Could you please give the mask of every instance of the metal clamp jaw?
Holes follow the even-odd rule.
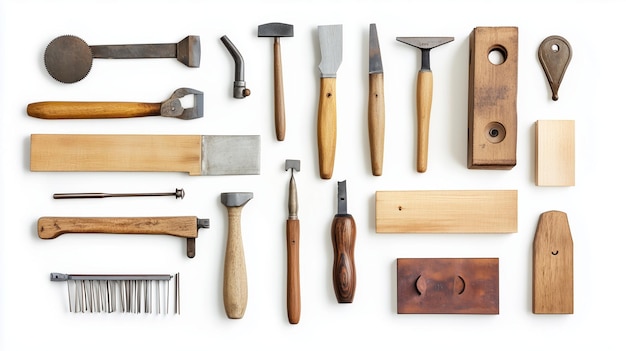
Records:
[[[180,88],[175,90],[171,97],[167,100],[161,103],[161,116],[168,117],[175,117],[188,120],[203,117],[203,92],[189,88]],[[191,94],[194,96],[194,105],[189,108],[183,108],[180,99]]]
[[[235,46],[229,39],[226,35],[225,35],[220,38],[223,43],[232,56],[235,62],[235,80],[233,86],[233,97],[239,99],[245,98],[251,94],[250,90],[246,88],[246,83],[244,77],[244,61],[242,56]]]

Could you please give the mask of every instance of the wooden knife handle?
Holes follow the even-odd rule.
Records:
[[[277,36],[274,41],[274,97],[275,119],[275,127],[277,140],[282,141],[284,140],[286,131],[286,118],[284,100],[283,77],[282,70],[281,47],[279,38]]]
[[[429,132],[430,117],[432,101],[433,81],[432,71],[425,71],[421,70],[418,72],[417,83],[417,131],[418,135],[417,146],[417,171],[421,173],[425,172],[427,168],[428,156]]]
[[[38,234],[41,239],[52,239],[67,233],[95,233],[118,234],[154,234],[171,235],[186,238],[197,238],[198,234],[197,217],[191,216],[184,216],[180,217],[41,217],[38,221]]]
[[[335,215],[332,224],[332,242],[334,251],[333,274],[333,282],[336,298],[339,303],[351,303],[354,297],[356,286],[356,272],[354,256],[354,251],[356,235],[356,227],[355,222],[352,216],[348,214],[342,215]]]
[[[288,219],[286,223],[287,255],[287,303],[288,319],[291,324],[296,324],[300,321],[301,308],[300,285],[299,260],[299,251],[300,229],[299,220]]]
[[[45,119],[89,119],[112,118],[143,117],[144,116],[157,116],[161,114],[161,103],[146,103],[124,102],[78,102],[52,101],[50,102],[42,102],[32,103],[27,106],[27,114],[30,116]]]
[[[336,78],[321,78],[318,111],[318,119],[317,132],[320,175],[321,179],[330,179],[333,173],[335,156],[337,127],[336,104]]]
[[[383,73],[369,74],[368,120],[368,125],[372,173],[375,177],[382,175],[384,150],[385,122],[384,87]]]
[[[223,298],[224,305],[227,316],[232,319],[239,319],[243,317],[247,306],[248,295],[246,267],[241,229],[241,212],[244,206],[233,206],[227,207],[228,217],[228,232],[224,263]]]

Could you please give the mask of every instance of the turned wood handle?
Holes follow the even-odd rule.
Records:
[[[354,256],[354,251],[356,235],[356,226],[352,215],[335,215],[332,224],[332,241],[334,253],[333,272],[333,282],[336,298],[339,303],[351,303],[354,297],[356,286],[356,272]]]
[[[418,73],[417,82],[417,131],[418,135],[417,146],[417,172],[425,172],[427,168],[430,115],[431,111],[433,86],[433,79],[432,72],[420,70]]]
[[[76,102],[53,101],[49,102],[42,102],[32,103],[27,106],[27,114],[30,116],[45,119],[87,119],[110,118],[121,118],[151,116],[157,116],[161,114],[161,103],[112,102]]]
[[[171,235],[186,238],[195,238],[198,236],[197,221],[197,217],[191,216],[184,216],[180,217],[41,217],[38,221],[38,234],[41,239],[53,239],[63,234],[72,233],[94,233],[117,234],[154,234]]]
[[[243,317],[247,306],[248,293],[247,284],[247,274],[241,230],[241,212],[244,206],[227,207],[228,217],[228,232],[225,255],[224,266],[223,295],[224,306],[228,318],[235,319],[239,319]]]
[[[332,178],[335,156],[337,126],[336,105],[336,78],[321,78],[318,111],[318,123],[317,127],[318,149],[320,176],[323,180]]]
[[[277,140],[282,141],[284,140],[286,131],[286,121],[284,101],[283,76],[282,70],[281,47],[279,38],[276,36],[274,43],[274,91],[275,125],[276,134]]]
[[[299,220],[290,220],[288,219],[286,224],[287,232],[286,238],[287,240],[287,303],[288,319],[291,324],[297,324],[300,319],[301,308],[300,285],[299,260],[299,251],[300,229]]]
[[[369,74],[368,120],[368,125],[372,173],[375,176],[382,176],[384,150],[385,122],[384,87],[383,73]]]

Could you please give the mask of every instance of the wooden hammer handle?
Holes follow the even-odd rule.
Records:
[[[30,116],[45,119],[88,119],[111,118],[144,117],[142,116],[157,116],[161,114],[161,103],[116,102],[78,102],[53,101],[49,102],[42,102],[32,103],[27,106],[27,114]]]
[[[38,234],[41,239],[52,239],[67,233],[96,233],[119,234],[154,234],[171,235],[186,238],[194,238],[198,237],[197,217],[193,216],[184,216],[180,217],[41,217],[38,221]]]
[[[300,285],[299,260],[299,252],[300,230],[299,220],[295,219],[288,219],[286,224],[287,230],[287,301],[288,319],[291,324],[297,324],[300,319],[301,308]]]
[[[233,206],[227,207],[228,217],[228,232],[224,263],[223,298],[224,305],[227,316],[232,319],[239,319],[243,317],[246,309],[248,296],[246,267],[241,229],[241,212],[244,206]]]
[[[317,132],[320,175],[321,179],[329,179],[332,177],[334,165],[336,144],[337,123],[336,100],[336,78],[321,78],[320,87],[320,91],[318,109],[318,117]]]
[[[286,117],[284,99],[283,77],[282,70],[281,47],[279,38],[277,36],[274,41],[274,91],[275,125],[276,134],[277,140],[282,141],[284,140],[286,131]]]
[[[417,130],[418,135],[417,146],[417,171],[421,173],[425,172],[427,168],[428,158],[429,130],[431,107],[432,103],[433,81],[432,71],[427,71],[421,70],[418,72],[417,83]]]

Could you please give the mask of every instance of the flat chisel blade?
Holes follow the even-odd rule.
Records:
[[[321,61],[319,65],[319,68],[322,78],[334,78],[341,63],[342,59],[342,25],[324,25],[322,26],[318,26],[318,32],[321,56]]]
[[[379,73],[383,73],[382,59],[380,50],[376,24],[370,24],[369,41],[369,74]]]

